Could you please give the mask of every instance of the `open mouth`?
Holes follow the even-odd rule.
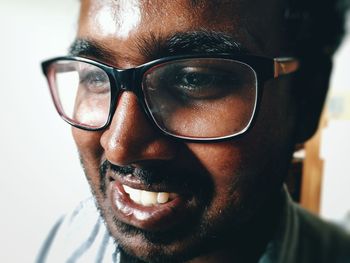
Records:
[[[197,202],[194,201],[193,195],[182,193],[168,189],[163,186],[152,186],[144,184],[138,180],[136,180],[131,176],[115,177],[110,177],[108,192],[110,199],[112,209],[116,218],[122,222],[147,231],[156,231],[165,230],[184,222],[187,216],[197,210]]]
[[[178,194],[174,193],[162,192],[154,192],[136,189],[128,186],[126,185],[122,185],[124,191],[128,194],[130,199],[137,204],[145,206],[150,206],[164,204],[169,202],[177,198]]]

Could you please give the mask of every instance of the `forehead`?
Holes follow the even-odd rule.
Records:
[[[138,16],[140,20],[150,23],[156,23],[160,28],[168,26],[159,20],[160,17],[173,18],[173,22],[180,26],[189,23],[196,24],[205,22],[213,19],[218,20],[218,14],[220,14],[220,20],[228,19],[227,15],[229,15],[229,20],[235,19],[233,18],[229,10],[236,10],[236,13],[240,13],[239,9],[242,5],[239,1],[229,0],[224,1],[210,0],[174,0],[170,1],[154,0],[82,0],[82,13],[90,15],[83,18],[87,18],[98,15],[109,15],[113,19],[117,26],[121,26],[125,22],[129,22],[135,19],[135,16]],[[186,20],[190,17],[190,21]]]
[[[282,8],[279,0],[268,0],[264,1],[252,0],[174,0],[170,1],[158,0],[82,0],[79,23],[78,38],[88,39],[121,53],[126,57],[137,56],[136,52],[143,40],[152,38],[156,42],[161,39],[166,39],[177,33],[204,30],[215,32],[223,32],[239,42],[251,53],[268,55],[278,49],[279,41]]]

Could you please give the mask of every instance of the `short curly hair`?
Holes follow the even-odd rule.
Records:
[[[286,31],[290,45],[290,48],[293,52],[302,57],[306,57],[321,54],[332,56],[340,44],[345,32],[345,26],[346,15],[350,4],[350,0],[286,0],[287,4],[285,11]]]

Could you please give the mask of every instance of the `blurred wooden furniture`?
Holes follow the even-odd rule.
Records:
[[[321,133],[321,129],[318,130],[314,137],[305,144],[305,158],[303,164],[303,169],[302,174],[303,174],[301,186],[301,198],[300,202],[301,206],[314,213],[318,214],[320,210],[321,186],[322,182],[323,166],[323,162],[320,158],[320,147]]]
[[[321,189],[323,169],[323,162],[320,158],[320,146],[322,130],[327,124],[327,119],[324,114],[321,119],[318,130],[314,136],[308,141],[307,141],[303,147],[304,151],[301,157],[294,158],[291,166],[290,173],[286,181],[290,192],[293,199],[306,209],[315,214],[319,214],[320,208]]]

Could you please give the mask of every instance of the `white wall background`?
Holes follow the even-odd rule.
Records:
[[[0,262],[33,262],[39,247],[51,226],[66,209],[88,195],[89,190],[80,167],[75,147],[70,135],[70,127],[59,119],[52,105],[48,90],[39,65],[41,60],[54,56],[66,54],[66,50],[74,36],[79,0],[56,1],[52,0],[0,0],[0,136]]]
[[[323,181],[321,191],[321,200],[320,213],[323,218],[344,224],[350,229],[350,136],[350,73],[349,69],[350,63],[350,34],[348,33],[334,57],[335,64],[334,71],[331,81],[330,87],[332,88],[329,94],[327,106],[329,121],[327,127],[322,131],[321,148],[321,156],[324,161],[323,174]],[[347,27],[347,31],[350,32],[350,19],[348,19]]]
[[[55,111],[39,66],[40,61],[53,56],[65,54],[66,50],[74,36],[79,0],[56,1],[52,0],[0,0],[0,122],[0,262],[33,262],[39,247],[48,231],[60,214],[76,204],[83,198],[89,195],[89,190],[83,174],[80,168],[78,158],[75,147],[70,135],[70,129],[68,125],[61,121]],[[337,78],[344,78],[347,85],[350,89],[348,69],[350,65],[350,57],[336,67],[339,72]]]

